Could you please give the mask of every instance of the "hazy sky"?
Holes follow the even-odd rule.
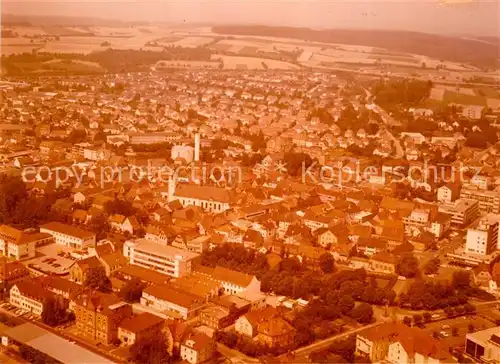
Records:
[[[500,0],[491,1],[481,0],[390,0],[383,1],[335,0],[202,0],[100,0],[96,1],[86,0],[40,0],[36,1],[16,0],[2,0],[3,12],[24,15],[54,15],[96,17],[129,20],[141,20],[190,23],[197,22],[227,24],[248,23],[268,25],[286,25],[319,28],[354,28],[397,29],[449,34],[495,35],[500,37]],[[454,3],[447,5],[441,5],[446,1]]]

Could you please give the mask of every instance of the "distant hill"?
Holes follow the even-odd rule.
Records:
[[[118,20],[113,20],[97,18],[83,17],[52,16],[40,16],[36,15],[32,16],[24,16],[9,14],[2,14],[2,26],[24,26],[28,25],[35,26],[92,26],[97,27],[101,26],[112,27],[125,27],[133,25],[147,25],[147,22],[129,22]]]
[[[346,29],[316,30],[308,28],[238,25],[216,26],[212,28],[213,32],[226,35],[240,35],[263,36],[291,38],[327,43],[351,44],[384,48],[394,51],[424,55],[435,59],[452,61],[462,63],[470,63],[485,67],[495,67],[499,65],[499,52],[500,44],[496,42],[487,42],[461,38],[406,31],[356,30]]]

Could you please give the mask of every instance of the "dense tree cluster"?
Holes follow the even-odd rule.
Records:
[[[270,269],[265,255],[252,250],[246,249],[239,244],[224,244],[226,245],[216,247],[210,251],[204,251],[201,257],[201,261],[203,265],[215,267],[217,265],[242,272],[255,275],[260,278],[263,275]]]
[[[409,278],[414,278],[420,274],[419,267],[419,263],[417,258],[412,255],[403,255],[397,264],[396,269],[397,273],[402,276]]]
[[[422,102],[428,98],[432,85],[431,81],[426,82],[417,80],[411,80],[405,79],[403,80],[382,81],[375,84],[372,89],[377,104],[383,108],[391,111],[396,110],[400,105],[406,108],[414,106],[419,106]]]
[[[25,344],[21,344],[19,347],[19,355],[25,360],[30,363],[37,364],[61,364],[63,363],[49,356],[44,353]]]
[[[56,326],[75,318],[74,315],[66,311],[67,304],[62,300],[58,298],[54,297],[48,297],[44,304],[44,309],[42,313],[42,321],[46,324],[50,326]]]
[[[426,263],[424,267],[424,273],[428,275],[432,274],[436,274],[438,272],[440,265],[440,259],[438,258],[433,258]]]
[[[126,283],[119,291],[119,296],[127,302],[130,303],[138,302],[142,296],[142,292],[146,285],[143,282],[136,278],[133,278]]]
[[[264,346],[253,340],[243,336],[231,331],[218,331],[216,334],[215,340],[229,347],[237,350],[248,356],[253,357],[259,357],[267,355],[277,356],[285,353],[294,347],[289,347],[271,348]]]
[[[151,363],[166,364],[171,362],[171,357],[168,348],[168,340],[164,335],[160,334],[147,338],[143,338],[136,341],[130,348],[130,361],[134,363]]]
[[[0,175],[0,223],[18,226],[22,228],[27,228],[36,227],[50,221],[60,221],[64,222],[64,218],[53,206],[56,200],[67,195],[67,191],[59,189],[53,192],[44,195],[40,197],[30,194],[26,187],[26,185],[21,178],[16,176]]]
[[[104,269],[94,269],[90,270],[84,283],[84,287],[85,286],[91,289],[97,290],[104,293],[109,293],[112,291],[112,287],[111,282],[105,273]]]
[[[358,361],[355,354],[356,348],[356,336],[351,334],[347,339],[334,341],[329,348],[322,350],[316,351],[310,354],[309,358],[311,362],[318,363],[351,363],[360,362],[367,363],[369,362],[368,358],[358,358],[363,360],[362,361]]]
[[[307,170],[315,161],[308,155],[310,154],[291,152],[286,152],[284,158],[284,162],[286,166],[287,172],[292,176],[300,176],[303,170]]]
[[[399,305],[403,307],[408,307],[415,310],[425,309],[426,310],[445,309],[447,314],[451,316],[465,312],[474,312],[473,305],[468,304],[469,297],[475,297],[486,300],[495,299],[491,295],[471,285],[470,273],[466,271],[458,271],[453,274],[451,282],[440,282],[417,280],[411,284],[406,293],[399,294]]]

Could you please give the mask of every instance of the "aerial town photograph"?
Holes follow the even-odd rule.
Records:
[[[1,5],[0,78],[0,363],[73,364],[135,363],[140,364],[379,363],[383,364],[500,363],[500,1],[477,0],[276,0],[258,1],[236,0],[3,0]]]

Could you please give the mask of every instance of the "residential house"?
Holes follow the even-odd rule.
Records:
[[[1,256],[0,261],[0,287],[1,291],[9,290],[15,283],[29,278],[30,274],[29,270],[21,263],[17,261],[8,262],[7,258]]]
[[[274,317],[259,324],[257,329],[258,333],[256,340],[263,345],[270,348],[278,348],[287,347],[291,346],[294,342],[296,332],[295,328],[281,317]]]
[[[259,310],[251,311],[244,315],[240,317],[236,320],[235,327],[236,332],[244,336],[252,338],[258,335],[258,326],[262,323],[271,319],[279,316],[277,309],[271,306],[267,306],[264,308]]]
[[[139,340],[155,337],[161,333],[165,325],[165,319],[147,312],[145,312],[128,317],[119,323],[117,337],[124,345],[131,346]]]
[[[140,228],[140,226],[137,220],[134,216],[128,217],[118,214],[116,214],[109,217],[108,221],[112,229],[119,231],[123,233],[127,232],[132,235]]]
[[[101,271],[101,274],[105,275],[105,271],[104,267],[101,263],[97,257],[91,257],[77,261],[70,267],[70,277],[71,281],[81,284],[84,284],[89,277],[94,274],[99,274],[99,271]]]
[[[411,328],[401,323],[386,323],[367,329],[357,334],[356,341],[356,354],[365,356],[372,362],[407,363],[435,363],[435,364],[452,362],[452,358],[448,351],[441,347],[440,343],[426,332],[421,329],[414,327]]]
[[[218,266],[212,268],[199,265],[195,267],[194,274],[202,276],[215,281],[221,283],[225,293],[230,294],[247,293],[251,292],[260,293],[260,289],[261,283],[255,276],[232,270]]]
[[[215,352],[216,345],[214,340],[206,335],[201,333],[197,333],[195,334],[190,334],[180,345],[180,356],[183,361],[187,361],[188,363],[193,364],[203,363],[211,360]]]
[[[370,257],[371,267],[374,271],[378,273],[395,274],[396,270],[397,262],[397,258],[393,254],[386,252],[381,252],[375,254]]]

